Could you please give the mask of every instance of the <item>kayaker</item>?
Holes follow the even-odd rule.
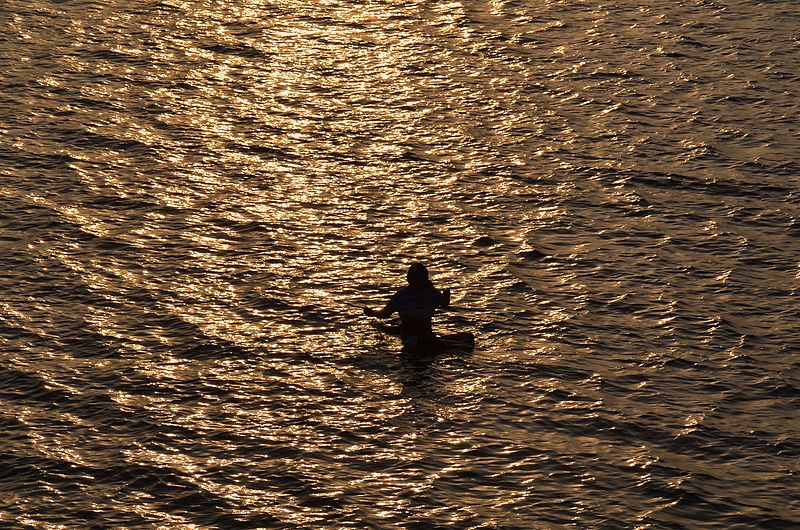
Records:
[[[450,302],[450,289],[436,289],[430,280],[427,268],[422,263],[413,263],[406,274],[408,286],[400,289],[392,296],[384,308],[378,311],[368,308],[364,308],[364,315],[385,319],[397,312],[401,319],[400,334],[404,346],[413,347],[431,345],[437,341],[432,329],[432,318],[437,308],[447,307]]]

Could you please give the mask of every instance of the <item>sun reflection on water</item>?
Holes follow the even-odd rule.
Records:
[[[13,522],[41,527],[81,512],[74,524],[161,525],[166,528],[395,526],[529,527],[543,518],[554,525],[663,524],[702,506],[714,506],[721,525],[746,526],[763,514],[779,525],[798,518],[777,508],[793,485],[791,402],[798,382],[787,359],[796,333],[791,311],[798,278],[792,235],[797,227],[789,116],[791,65],[781,48],[745,65],[772,40],[752,28],[764,19],[750,12],[746,32],[734,24],[738,4],[643,5],[502,2],[194,2],[172,0],[151,5],[11,2],[3,6],[9,54],[4,119],[1,238],[10,256],[0,274],[8,299],[0,302],[0,407],[15,469],[47,502],[12,484],[13,494],[25,498]],[[367,326],[359,308],[381,304],[400,285],[410,260],[427,262],[437,285],[453,288],[453,307],[437,317],[440,329],[478,333],[477,351],[416,359],[398,354],[398,343]],[[726,47],[738,60],[709,61],[704,51]],[[754,113],[770,97],[777,110]],[[776,22],[771,34],[795,31]]]

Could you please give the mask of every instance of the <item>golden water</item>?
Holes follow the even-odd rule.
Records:
[[[800,524],[799,323],[800,190],[799,9],[793,1],[420,1],[6,1],[0,4],[0,526],[12,528],[793,528]],[[422,363],[398,356],[398,343],[370,328],[357,308],[386,301],[412,260],[425,260],[439,286],[453,289],[454,307],[436,320],[439,329],[475,332],[479,346],[470,354],[445,353]]]

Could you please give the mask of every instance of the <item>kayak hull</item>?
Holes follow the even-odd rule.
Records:
[[[475,338],[473,334],[469,332],[463,332],[441,335],[436,335],[431,339],[414,343],[405,343],[402,350],[407,353],[436,353],[448,351],[472,351],[475,346]],[[400,326],[377,322],[372,325],[384,333],[400,336]]]

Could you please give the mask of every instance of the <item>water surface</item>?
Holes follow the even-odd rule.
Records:
[[[800,371],[798,305],[800,238],[799,8],[791,1],[452,1],[81,1],[7,0],[0,9],[0,523],[11,528],[794,528],[800,525]],[[439,286],[452,288],[455,305],[437,320],[441,330],[474,330],[480,343],[472,354],[446,353],[421,363],[398,355],[398,343],[369,327],[357,308],[384,302],[414,259],[424,259]]]

